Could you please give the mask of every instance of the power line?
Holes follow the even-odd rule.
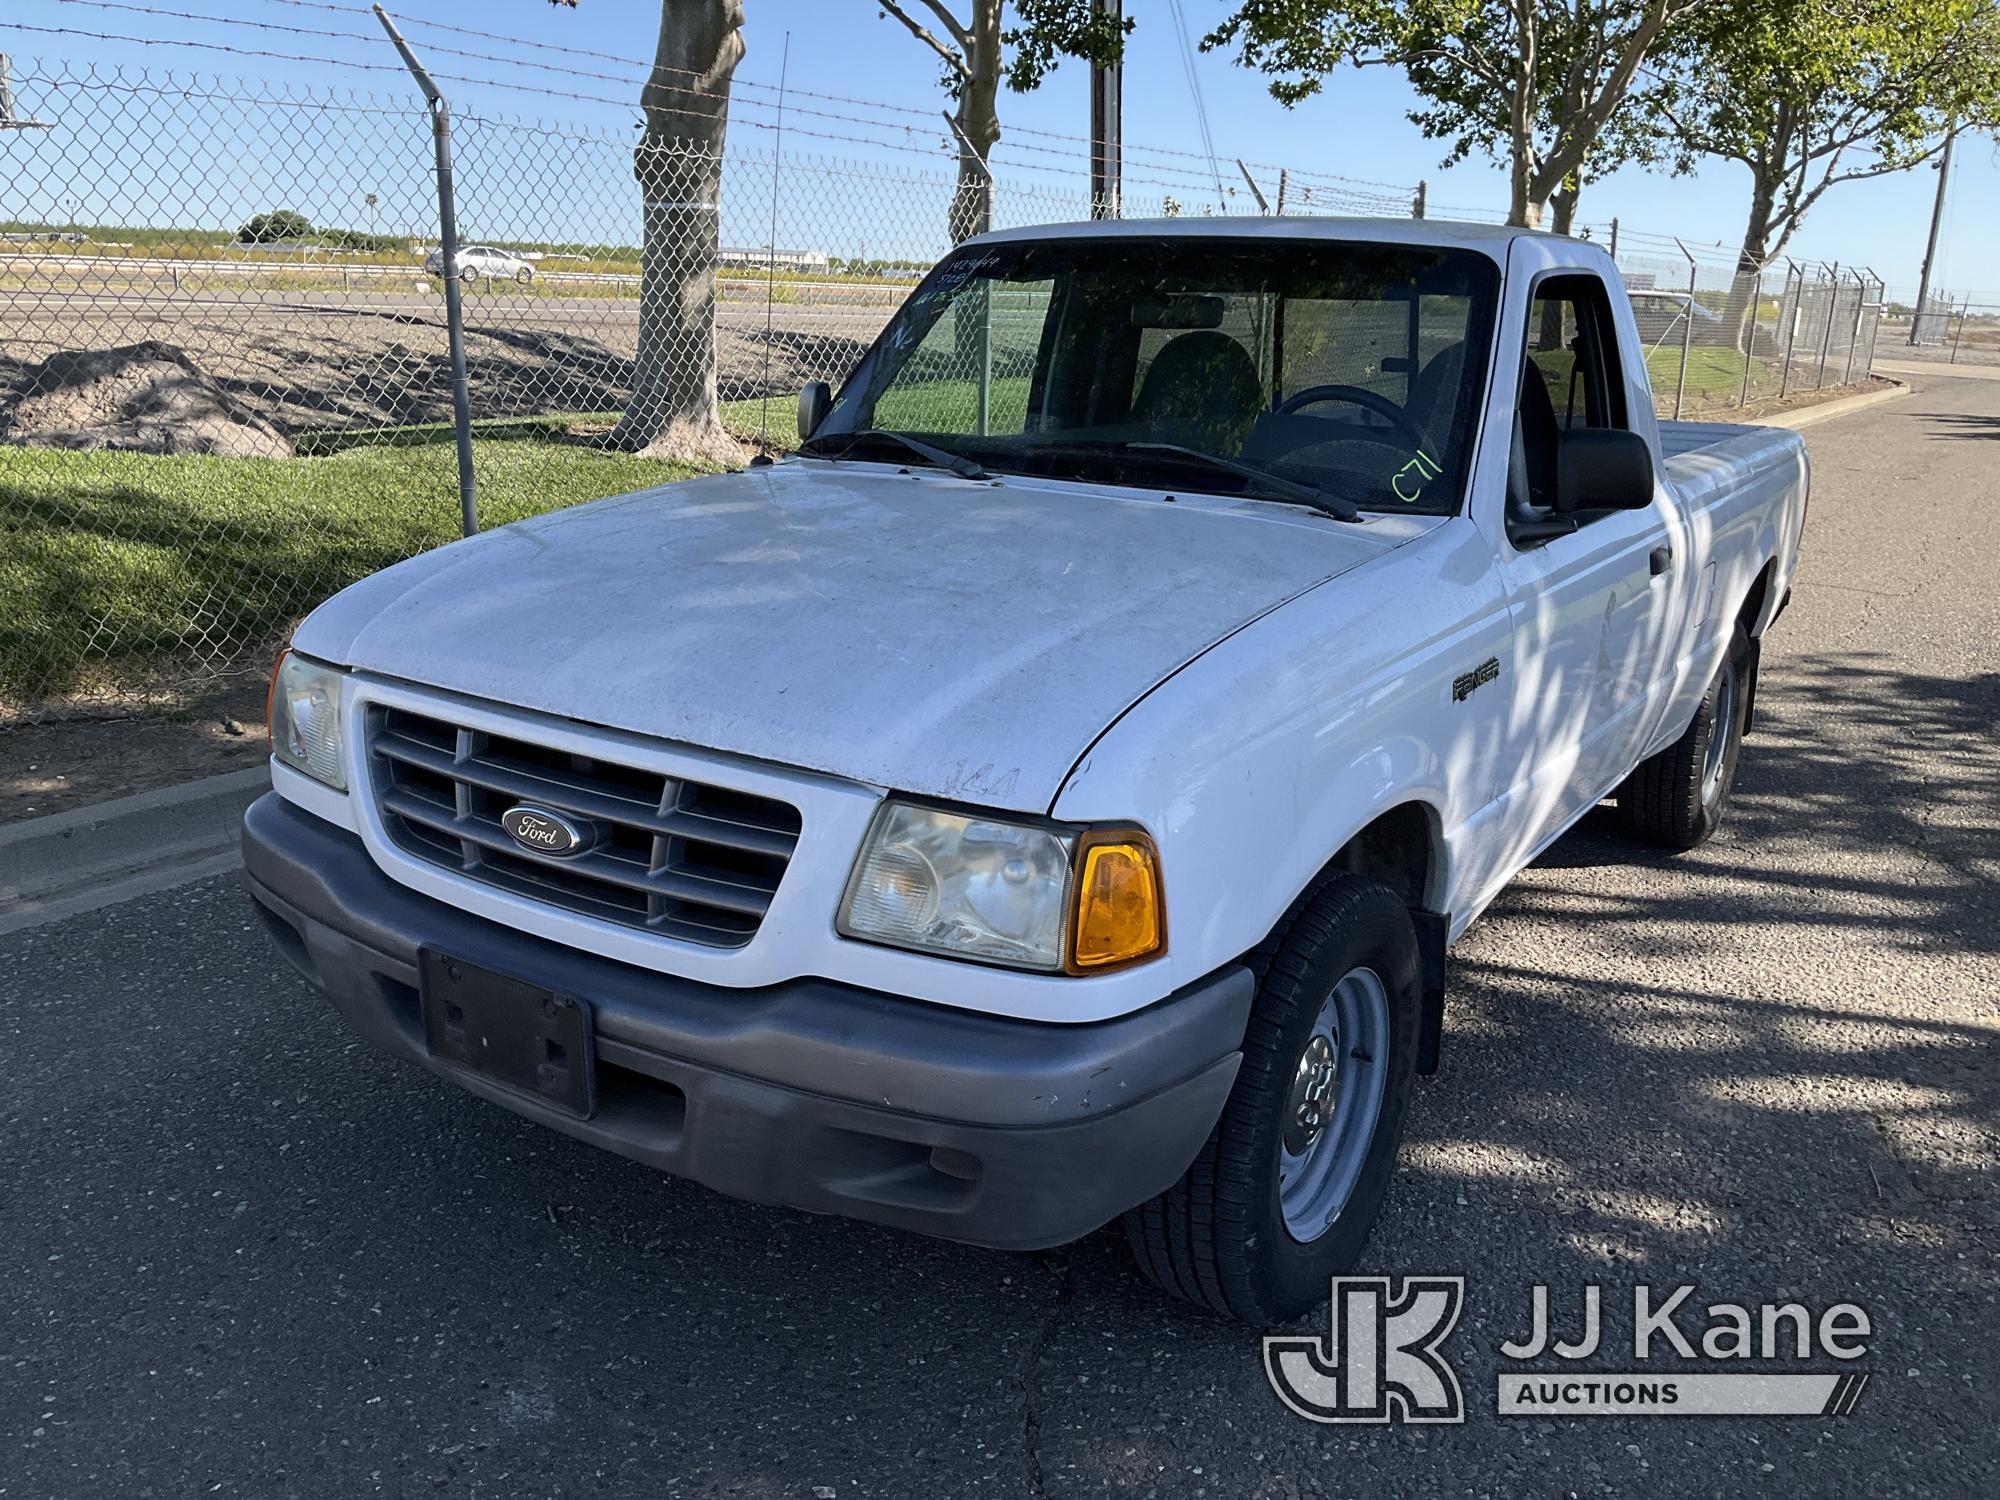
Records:
[[[1192,96],[1198,126],[1217,199],[1227,206],[1202,92],[1196,70],[1186,19],[1180,0],[1170,0],[1177,31],[1185,76]]]

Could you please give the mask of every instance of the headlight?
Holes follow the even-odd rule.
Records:
[[[337,790],[346,791],[342,749],[342,673],[289,652],[282,657],[273,677],[269,716],[271,747],[279,761]]]
[[[1015,823],[890,801],[878,811],[848,887],[836,924],[843,935],[929,952],[1043,971],[1089,972],[1153,955],[1165,945],[1157,864],[1150,840],[1131,830],[1110,831]]]

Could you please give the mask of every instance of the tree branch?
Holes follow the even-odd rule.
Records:
[[[919,40],[928,46],[962,79],[969,79],[970,72],[963,54],[948,47],[928,28],[908,14],[896,0],[876,0],[883,10],[898,20]],[[955,39],[963,45],[964,31],[952,20],[951,27]],[[924,1],[933,11],[949,20],[950,16],[930,0]]]

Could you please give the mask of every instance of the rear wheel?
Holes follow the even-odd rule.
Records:
[[[1678,850],[1689,850],[1706,841],[1719,828],[1733,785],[1753,690],[1756,654],[1740,624],[1734,628],[1728,652],[1685,734],[1670,746],[1640,764],[1620,787],[1616,797],[1621,817],[1631,832],[1648,841]]]
[[[1394,893],[1372,881],[1343,873],[1315,893],[1279,939],[1253,1005],[1237,1080],[1214,1132],[1180,1183],[1126,1216],[1128,1238],[1142,1271],[1164,1290],[1258,1326],[1286,1321],[1325,1301],[1330,1278],[1351,1266],[1364,1246],[1387,1189],[1412,1088],[1421,994],[1417,944],[1407,909]]]

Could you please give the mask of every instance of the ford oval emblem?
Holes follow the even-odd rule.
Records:
[[[584,852],[591,843],[590,830],[551,810],[522,803],[509,808],[500,816],[501,825],[517,844],[528,850],[546,855],[569,856]]]

